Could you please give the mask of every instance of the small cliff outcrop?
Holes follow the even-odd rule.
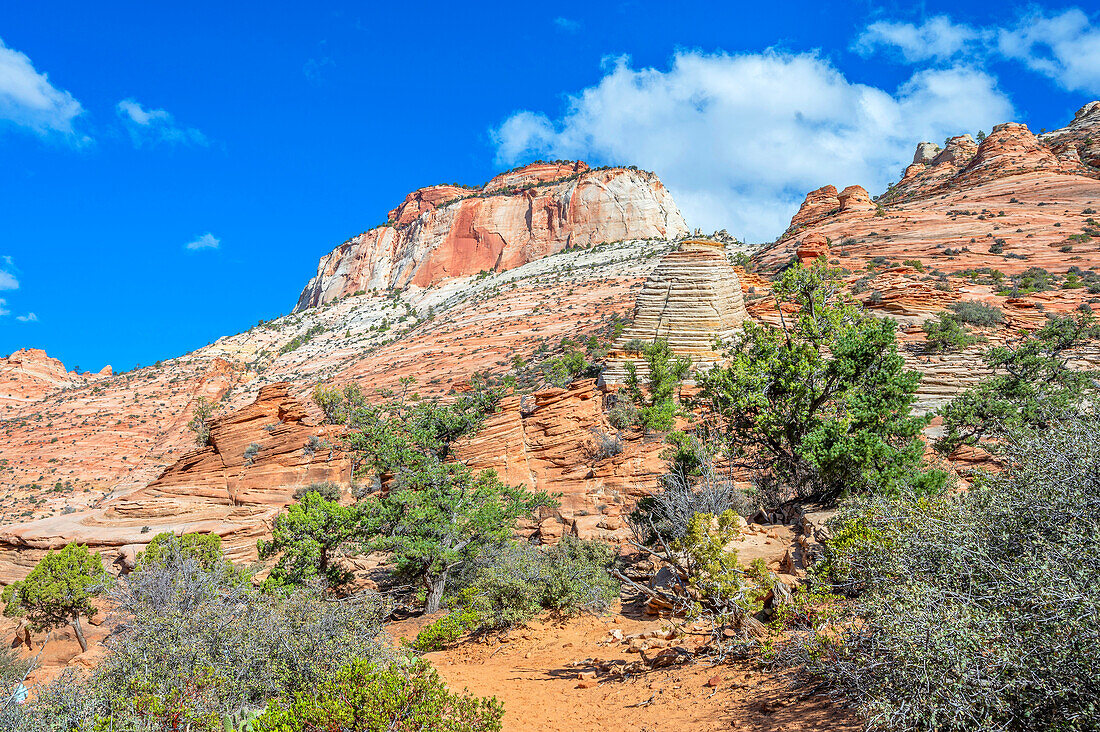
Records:
[[[229,556],[236,560],[254,559],[256,540],[266,535],[272,518],[290,503],[297,488],[328,479],[347,485],[351,476],[351,463],[316,415],[311,415],[303,401],[291,395],[286,382],[264,386],[253,404],[213,420],[209,445],[183,455],[157,479],[144,488],[108,499],[92,509],[0,527],[0,584],[20,579],[46,551],[74,542],[85,543],[105,556],[107,562],[130,559],[159,532],[210,532],[222,536]]]
[[[48,355],[43,349],[20,349],[5,357],[0,358],[0,404],[19,404],[38,401],[58,390],[78,384],[82,384],[95,377],[90,373],[80,374],[66,370],[61,361]],[[111,368],[107,365],[97,376],[111,376]]]
[[[423,188],[408,195],[402,204],[390,212],[388,223],[348,240],[320,260],[317,271],[299,297],[296,311],[330,302],[359,291],[431,285],[449,278],[510,269],[571,247],[582,247],[625,239],[674,238],[688,234],[686,224],[667,190],[655,174],[631,168],[592,169],[580,161],[573,163],[535,163],[495,177],[480,188],[464,188],[452,185]]]

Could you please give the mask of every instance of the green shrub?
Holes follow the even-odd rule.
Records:
[[[1001,309],[981,302],[973,301],[959,301],[950,306],[956,317],[961,322],[984,327],[999,325],[1004,322],[1004,315]]]
[[[618,400],[614,407],[609,411],[607,417],[610,424],[617,429],[621,430],[630,428],[637,424],[638,418],[638,411],[631,400],[624,395],[619,395]]]
[[[87,546],[70,543],[60,550],[50,550],[38,563],[25,579],[11,584],[4,588],[1,599],[6,603],[4,615],[16,617],[26,616],[33,631],[46,632],[71,623],[83,652],[88,650],[80,621],[80,617],[93,617],[97,611],[91,599],[105,593],[112,579],[104,570],[101,557],[89,551]]]
[[[930,492],[942,486],[946,474],[923,465],[924,442],[919,438],[929,419],[911,413],[921,374],[907,369],[898,349],[895,321],[872,317],[844,293],[836,274],[819,261],[810,266],[797,265],[785,271],[773,287],[778,301],[796,304],[799,309],[777,326],[746,321],[742,337],[726,354],[726,362],[697,377],[698,436],[735,465],[753,470],[764,501],[775,506],[795,498],[830,503],[849,493],[887,492],[915,478]]]
[[[317,732],[330,730],[342,732],[391,732],[416,730],[420,732],[496,732],[500,730],[504,707],[494,698],[479,698],[463,693],[450,693],[436,671],[422,660],[405,667],[396,663],[380,666],[359,659],[340,669],[332,679],[296,694],[292,699],[273,701],[254,724],[254,732]]]
[[[428,652],[441,650],[454,643],[465,633],[479,627],[481,618],[479,612],[472,608],[460,608],[445,615],[433,621],[420,630],[415,638],[411,643],[411,647],[420,652]]]
[[[163,567],[171,563],[177,563],[186,559],[192,559],[208,570],[224,558],[221,543],[221,537],[211,533],[187,533],[177,536],[169,531],[155,535],[137,559],[137,568],[141,570],[154,566]]]
[[[956,317],[941,311],[935,319],[929,319],[925,320],[922,327],[926,335],[926,348],[931,352],[943,352],[962,349],[979,342],[979,338],[971,333],[967,328],[959,323]]]
[[[838,516],[836,537],[830,544],[840,589],[855,596],[845,616],[815,632],[799,633],[780,657],[823,678],[862,711],[871,729],[951,732],[997,730],[1082,732],[1096,729],[1100,714],[1100,676],[1095,671],[1096,649],[1100,647],[1100,556],[1095,549],[1100,537],[1100,425],[1095,418],[1072,419],[1039,433],[1002,435],[1004,471],[963,493],[892,501],[880,498],[851,504]]]
[[[307,493],[314,492],[318,494],[327,501],[336,502],[341,498],[342,491],[339,485],[331,481],[324,481],[322,482],[316,482],[296,490],[293,497],[297,501],[301,501]]]
[[[626,364],[627,376],[624,391],[639,408],[637,421],[645,430],[668,431],[675,427],[675,418],[683,412],[677,400],[678,389],[690,366],[690,360],[674,354],[666,341],[658,340],[643,347],[642,354],[648,368],[645,390],[643,391],[634,362],[629,360]]]
[[[523,623],[544,610],[549,610],[559,616],[571,616],[586,610],[603,611],[619,594],[619,584],[607,573],[615,558],[614,550],[600,542],[580,540],[566,535],[559,543],[545,550],[530,544],[512,541],[504,542],[485,554],[479,561],[458,597],[460,604],[476,611],[478,618],[477,630],[503,630]]]

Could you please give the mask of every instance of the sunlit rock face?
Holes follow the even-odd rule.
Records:
[[[731,340],[747,317],[739,276],[728,260],[723,243],[702,240],[689,240],[676,250],[666,255],[647,279],[636,301],[633,322],[613,345],[604,378],[607,383],[619,383],[626,378],[626,361],[639,361],[638,355],[629,353],[625,348],[633,341],[652,342],[664,339],[675,353],[689,357],[697,367],[714,363],[719,357],[714,348],[715,339]]]
[[[295,310],[321,305],[360,291],[432,285],[447,279],[492,271],[505,271],[563,250],[628,239],[675,238],[688,234],[687,226],[670,195],[656,175],[642,170],[622,168],[590,169],[582,162],[563,164],[536,163],[496,177],[480,188],[470,189],[453,186],[437,186],[414,191],[392,212],[388,223],[348,240],[320,260],[316,274],[302,292]]]

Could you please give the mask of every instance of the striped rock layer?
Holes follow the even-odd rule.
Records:
[[[626,350],[627,344],[638,340],[648,343],[665,339],[674,353],[690,358],[694,368],[710,366],[721,358],[714,348],[715,338],[730,340],[748,317],[738,276],[727,257],[723,243],[703,240],[688,240],[679,249],[666,255],[648,278],[636,302],[633,322],[613,344],[603,379],[610,384],[625,382],[626,362],[640,360],[638,355]],[[637,363],[641,374],[644,364]]]

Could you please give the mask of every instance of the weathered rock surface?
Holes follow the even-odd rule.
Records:
[[[817,233],[813,233],[808,235],[804,238],[796,251],[796,256],[800,262],[809,262],[817,259],[822,256],[828,257],[830,252],[827,240],[824,235]]]
[[[59,515],[0,528],[0,545],[8,550],[0,552],[0,582],[7,583],[19,578],[46,551],[73,542],[85,543],[104,554],[108,562],[131,556],[159,532],[210,532],[222,536],[228,555],[237,560],[255,559],[255,541],[267,533],[271,519],[291,501],[294,491],[311,483],[328,480],[347,485],[352,466],[315,413],[311,415],[305,403],[289,394],[289,383],[276,383],[262,388],[254,404],[212,421],[210,445],[187,453],[147,487],[109,500],[90,510]]]
[[[6,357],[0,358],[0,405],[9,404],[21,404],[40,400],[48,394],[72,386],[85,383],[92,375],[67,371],[60,360],[49,357],[42,349],[21,349]],[[108,366],[97,375],[104,376],[110,375],[110,367]]]
[[[852,186],[838,196],[830,185],[809,193],[784,236],[756,257],[767,270],[789,263],[810,236],[821,235],[831,242],[832,256],[850,270],[865,266],[871,259],[917,260],[930,270],[950,272],[991,267],[1009,276],[1034,266],[1061,273],[1074,266],[1088,267],[1098,239],[1086,233],[1097,228],[1089,222],[1100,203],[1100,169],[1067,154],[1068,144],[1079,148],[1100,124],[1100,103],[1091,103],[1080,110],[1076,119],[1067,127],[1037,138],[1023,124],[998,124],[979,146],[968,134],[952,138],[932,158],[929,143],[921,143],[902,180],[870,205],[857,193],[845,198]],[[1068,245],[1074,251],[1070,256],[1062,249]]]
[[[526,524],[524,533],[535,534],[545,543],[554,543],[564,535],[618,542],[630,535],[622,517],[631,511],[636,500],[655,488],[665,466],[659,455],[666,445],[659,439],[648,439],[636,432],[621,433],[617,438],[622,450],[618,454],[601,456],[596,447],[600,435],[612,440],[617,432],[607,422],[604,408],[606,396],[592,379],[574,382],[568,389],[552,388],[524,397],[510,397],[503,402],[499,412],[489,417],[481,431],[456,448],[456,458],[476,469],[495,469],[506,483],[561,494],[559,508],[544,510],[537,524]]]
[[[604,378],[609,383],[621,383],[627,376],[625,365],[628,361],[640,361],[638,355],[627,352],[624,348],[633,341],[651,343],[659,339],[667,341],[673,352],[691,358],[694,367],[703,367],[718,361],[719,355],[714,349],[715,336],[727,341],[733,338],[748,314],[745,308],[740,282],[726,255],[723,243],[704,240],[689,240],[663,258],[647,279],[636,300],[633,322],[612,345]]]
[[[1049,146],[1055,154],[1071,162],[1075,158],[1086,164],[1100,169],[1100,101],[1092,101],[1082,106],[1076,113],[1073,121],[1064,128],[1040,135],[1040,139]]]
[[[503,271],[565,249],[625,239],[676,238],[689,232],[670,195],[654,174],[634,169],[615,168],[591,170],[582,162],[566,164],[537,163],[500,175],[476,190],[441,185],[413,192],[390,215],[390,223],[352,238],[321,259],[316,274],[301,293],[296,310],[327,303],[359,291],[405,287],[410,284],[426,287],[446,279],[476,274],[483,271]]]

